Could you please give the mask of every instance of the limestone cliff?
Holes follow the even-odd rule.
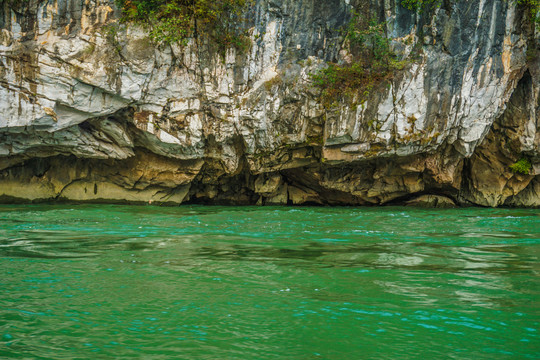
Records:
[[[246,11],[245,27],[253,44],[244,54],[231,49],[222,57],[203,36],[191,38],[187,46],[155,44],[141,26],[118,24],[119,12],[110,0],[31,0],[0,3],[0,201],[38,201],[63,200],[173,203],[192,202],[248,204],[386,204],[390,203],[471,204],[486,206],[540,206],[540,123],[538,35],[525,7],[506,0],[446,0],[438,7],[416,12],[404,8],[399,0],[256,0]],[[361,103],[344,100],[332,107],[325,106],[310,76],[330,62],[347,62],[342,29],[349,21],[353,7],[385,24],[395,52],[414,61],[383,84],[371,90]],[[514,173],[509,167],[523,157],[533,164],[528,174]]]

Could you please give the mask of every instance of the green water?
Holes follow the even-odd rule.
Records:
[[[540,214],[538,210],[481,209],[429,210],[402,208],[296,208],[183,206],[174,208],[91,205],[80,206],[0,205],[0,358],[57,359],[493,359],[540,359],[540,284]]]

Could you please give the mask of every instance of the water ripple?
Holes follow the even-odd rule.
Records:
[[[538,358],[540,304],[540,217],[537,210],[509,209],[455,209],[443,210],[394,208],[182,207],[171,208],[92,205],[79,206],[1,205],[0,210],[0,328],[0,352],[3,358],[42,358],[157,359],[180,358],[209,359],[341,359],[354,358],[377,359],[451,358],[455,359]]]

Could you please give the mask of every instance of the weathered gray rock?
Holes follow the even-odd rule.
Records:
[[[461,203],[488,206],[540,206],[538,171],[540,167],[539,62],[533,55],[540,39],[524,8],[505,0],[457,0],[417,14],[403,8],[398,0],[358,2],[362,12],[385,22],[395,50],[416,60],[386,84],[372,90],[364,103],[343,100],[334,108],[325,108],[309,77],[328,61],[345,61],[347,57],[340,28],[348,23],[354,0],[258,0],[246,14],[246,23],[253,45],[246,55],[230,49],[223,60],[206,42],[192,40],[186,48],[153,44],[144,30],[135,26],[118,25],[118,15],[112,0],[32,0],[10,7],[6,1],[0,7],[0,199],[156,202],[161,203],[201,202],[255,204],[381,204],[398,202],[415,194],[444,194]],[[508,167],[524,155],[534,163],[530,175],[513,174]]]
[[[455,202],[451,199],[447,197],[438,195],[422,195],[406,202],[406,205],[411,206],[419,207],[438,208],[452,208],[456,207]]]

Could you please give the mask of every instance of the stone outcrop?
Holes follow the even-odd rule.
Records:
[[[405,203],[408,206],[422,207],[435,208],[455,208],[456,206],[455,202],[447,197],[438,195],[422,195],[414,199],[410,200]]]
[[[416,12],[403,8],[399,0],[375,1],[329,0],[256,0],[246,11],[246,20],[238,26],[247,30],[253,46],[243,54],[230,48],[223,57],[202,35],[189,41],[187,46],[155,44],[144,28],[119,23],[119,12],[111,0],[31,0],[22,2],[6,1],[0,7],[0,201],[46,201],[57,200],[162,203],[297,204],[367,205],[400,203],[540,207],[540,104],[539,36],[526,8],[506,0],[469,0],[443,1],[441,6]],[[394,51],[409,60],[406,67],[359,99],[345,99],[331,107],[325,106],[310,76],[330,62],[349,62],[341,29],[349,22],[353,7],[385,24]],[[514,174],[509,166],[525,156],[533,164],[528,174]]]

